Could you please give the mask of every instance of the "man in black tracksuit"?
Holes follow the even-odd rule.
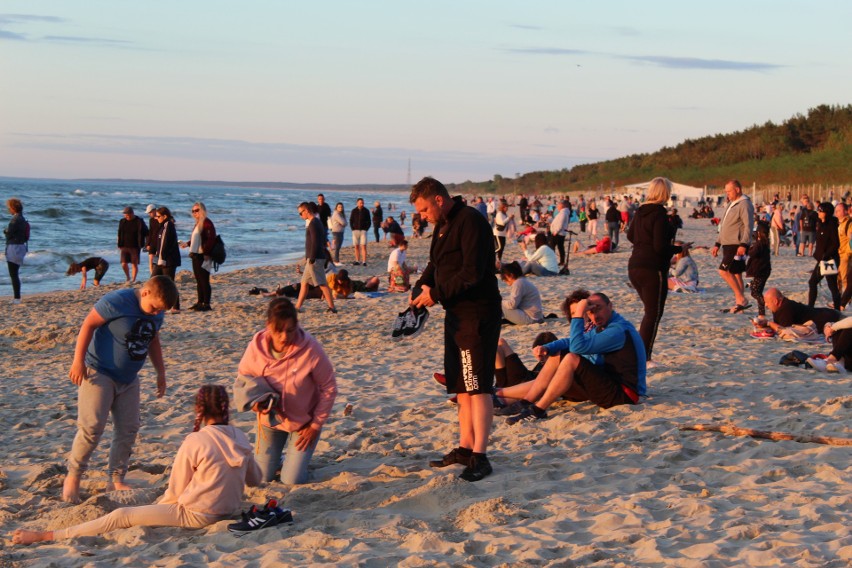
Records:
[[[429,307],[441,302],[446,312],[444,340],[445,344],[444,362],[447,391],[458,395],[460,434],[459,446],[441,458],[430,462],[431,467],[443,467],[455,464],[466,465],[460,478],[470,481],[478,481],[491,473],[492,469],[486,455],[489,434],[493,417],[492,394],[495,359],[500,332],[501,299],[494,271],[496,261],[491,228],[488,222],[476,209],[464,205],[460,197],[451,198],[444,185],[428,176],[413,187],[410,200],[421,217],[435,225],[429,263],[413,290],[411,302],[414,307]]]

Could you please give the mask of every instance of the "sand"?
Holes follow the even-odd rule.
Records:
[[[327,314],[322,300],[308,301],[301,323],[323,343],[337,370],[340,393],[313,460],[312,482],[295,488],[274,484],[246,491],[246,506],[274,496],[293,511],[296,522],[236,538],[226,530],[227,520],[198,531],[169,528],[131,528],[104,536],[18,547],[7,538],[13,527],[52,529],[83,521],[125,504],[151,503],[164,492],[175,451],[192,426],[192,398],[200,383],[232,384],[240,357],[252,334],[263,326],[265,299],[246,294],[254,285],[269,288],[298,278],[292,267],[256,268],[213,276],[214,312],[168,315],[162,334],[169,384],[167,398],[156,400],[154,374],[149,365],[142,373],[142,427],[128,478],[132,491],[103,493],[110,426],[82,485],[83,504],[73,506],[60,502],[65,457],[75,432],[76,389],[67,378],[78,326],[95,301],[111,287],[28,296],[19,307],[2,298],[0,397],[0,445],[3,449],[0,477],[0,566],[304,566],[328,564],[350,566],[849,566],[852,561],[852,461],[849,447],[771,441],[679,430],[680,425],[727,422],[741,427],[852,438],[850,378],[779,366],[778,359],[792,348],[825,353],[828,347],[749,338],[749,315],[719,314],[734,302],[706,249],[694,252],[706,293],[670,295],[654,353],[661,366],[648,374],[650,396],[644,404],[603,410],[586,403],[554,405],[547,420],[510,426],[497,416],[489,454],[495,474],[473,485],[458,479],[460,465],[437,471],[426,464],[456,445],[456,411],[431,375],[442,368],[442,310],[434,308],[424,333],[410,342],[391,343],[389,333],[394,316],[405,307],[405,295],[338,302],[339,315]],[[638,325],[642,307],[625,276],[629,245],[616,254],[572,258],[570,277],[536,278],[547,312],[558,312],[563,297],[576,286],[608,292],[619,312]],[[769,283],[804,301],[811,262],[782,249]],[[529,365],[531,339],[543,329],[566,334],[565,319],[534,326],[504,327],[504,335]],[[711,246],[715,235],[706,220],[687,220],[682,238]],[[385,270],[387,246],[370,244],[370,267],[347,267],[361,277]],[[179,278],[185,306],[194,300],[194,282],[186,271]],[[413,240],[409,260],[425,266],[427,243]],[[253,415],[241,412],[232,418],[253,438]],[[342,260],[351,264],[352,251],[346,248]],[[518,255],[512,244],[507,257]]]

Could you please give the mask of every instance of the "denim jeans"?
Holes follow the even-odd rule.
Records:
[[[296,432],[290,433],[281,430],[273,429],[260,425],[259,438],[256,442],[256,460],[261,470],[264,481],[268,482],[273,480],[275,472],[280,462],[282,452],[286,451],[280,477],[282,483],[290,485],[307,483],[308,477],[308,466],[316,446],[317,441],[306,451],[300,451],[296,449],[296,442],[300,436]]]
[[[607,222],[608,235],[610,238],[612,243],[612,247],[615,248],[619,243],[619,237],[620,223],[616,222]]]

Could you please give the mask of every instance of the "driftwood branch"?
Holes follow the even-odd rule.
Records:
[[[819,436],[798,435],[782,432],[766,431],[737,427],[730,425],[700,424],[680,426],[679,430],[708,431],[718,432],[734,436],[745,436],[773,440],[789,440],[804,443],[815,443],[839,446],[852,446],[852,439],[835,437]]]

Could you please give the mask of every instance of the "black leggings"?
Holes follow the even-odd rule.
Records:
[[[839,309],[841,302],[840,294],[838,289],[837,274],[823,276],[820,272],[820,265],[818,261],[815,267],[808,282],[809,288],[808,303],[809,307],[814,307],[817,297],[817,290],[819,282],[824,278],[832,296],[832,300],[834,304],[834,309]]]
[[[565,241],[565,235],[553,235],[554,245],[557,252],[558,250],[560,261],[560,266],[564,264],[565,258],[565,247],[564,249]]]
[[[167,276],[175,282],[176,269],[178,268],[175,266],[163,266],[155,264],[153,267],[152,276],[163,275]],[[178,298],[173,308],[179,310],[180,308],[180,299],[178,294]]]
[[[212,289],[210,283],[210,273],[202,267],[204,260],[203,254],[195,254],[192,258],[193,271],[197,286],[197,295],[199,304],[210,305],[212,293]]]
[[[502,261],[502,258],[505,247],[506,241],[506,236],[496,236],[497,244],[496,252],[498,260]]]
[[[763,296],[763,292],[769,276],[769,273],[764,276],[754,276],[750,285],[751,295],[757,303],[759,316],[765,316],[765,302]]]
[[[667,272],[644,268],[629,268],[628,272],[629,280],[637,292],[644,306],[644,314],[640,325],[639,332],[644,344],[647,360],[651,360],[651,356],[660,321],[663,315],[668,292]]]
[[[19,275],[20,265],[12,262],[7,261],[8,270],[9,272],[13,290],[14,299],[21,299],[21,283]]]

